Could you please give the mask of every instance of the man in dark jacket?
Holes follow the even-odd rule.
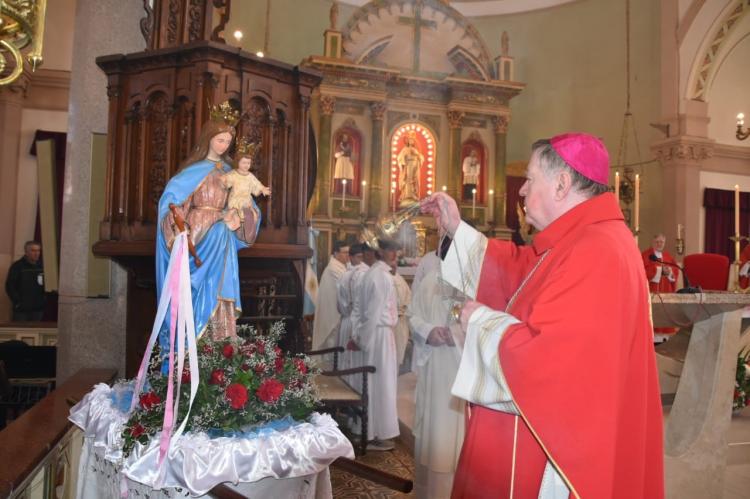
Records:
[[[25,255],[10,266],[6,281],[5,289],[13,304],[13,321],[42,321],[45,303],[44,273],[41,258],[41,245],[35,241],[29,241],[24,244]]]

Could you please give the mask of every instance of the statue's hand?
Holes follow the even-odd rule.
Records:
[[[240,225],[240,218],[238,213],[235,209],[231,209],[226,213],[224,217],[224,221],[228,228],[233,231],[239,229]]]

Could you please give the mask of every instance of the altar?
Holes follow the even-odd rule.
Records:
[[[693,327],[673,405],[665,426],[665,485],[667,498],[721,498],[728,451],[727,434],[730,426],[737,356],[748,331],[741,331],[742,309],[750,303],[750,294],[716,292],[696,294],[652,294],[653,322],[655,326]]]

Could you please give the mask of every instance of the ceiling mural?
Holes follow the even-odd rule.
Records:
[[[419,0],[411,3],[400,0],[376,0],[363,6],[354,13],[343,30],[343,46],[346,57],[357,63],[395,68],[414,74],[430,75],[437,74],[464,74],[475,79],[489,80],[491,60],[487,49],[481,37],[474,27],[464,16],[441,0]]]
[[[469,17],[476,17],[513,14],[526,12],[558,6],[580,0],[446,0],[441,3],[449,4],[463,15]],[[365,5],[369,0],[339,0],[343,3],[359,6]]]

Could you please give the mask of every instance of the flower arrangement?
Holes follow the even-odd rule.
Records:
[[[259,425],[289,416],[295,420],[304,420],[311,414],[317,402],[312,380],[313,370],[305,355],[287,356],[278,346],[278,341],[285,330],[282,322],[274,323],[267,334],[260,335],[250,326],[238,326],[238,338],[212,340],[207,333],[197,342],[199,374],[198,390],[187,422],[186,431],[204,431],[210,434],[231,434],[248,431]],[[137,442],[146,445],[153,436],[162,429],[168,380],[162,373],[162,357],[156,352],[150,360],[148,378],[149,385],[139,397],[139,403],[127,421],[122,434],[124,441],[123,452],[128,456]],[[179,411],[176,420],[181,422],[189,405],[190,375],[186,362],[181,377]]]
[[[742,350],[738,356],[737,363],[735,386],[733,401],[733,410],[741,410],[750,404],[750,348],[746,351]]]

